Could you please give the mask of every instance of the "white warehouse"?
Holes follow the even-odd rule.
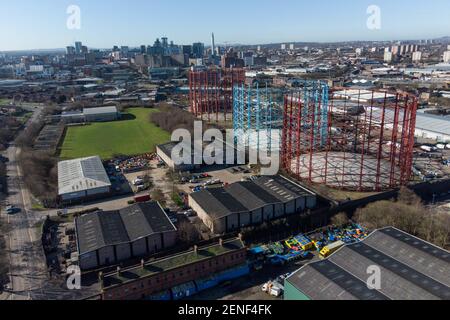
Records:
[[[58,194],[63,202],[78,201],[87,198],[95,197],[101,195],[108,194],[112,186],[101,160],[97,155],[93,157],[83,158],[58,162]]]

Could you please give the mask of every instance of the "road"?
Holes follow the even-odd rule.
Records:
[[[40,233],[37,225],[46,217],[42,213],[38,213],[31,210],[30,194],[24,186],[22,179],[22,174],[17,162],[17,158],[21,151],[12,143],[4,154],[9,160],[7,164],[7,174],[8,194],[5,202],[11,204],[20,209],[20,212],[11,215],[7,215],[2,204],[2,212],[0,217],[2,225],[6,225],[10,232],[6,234],[6,242],[10,263],[10,279],[9,288],[2,298],[13,300],[31,300],[40,292],[48,279],[45,255],[41,244]],[[27,124],[28,125],[38,120],[42,111],[41,107],[33,109],[33,115],[29,120]]]

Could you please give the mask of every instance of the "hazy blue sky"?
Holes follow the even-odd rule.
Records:
[[[0,0],[0,50],[55,48],[63,48],[78,39],[90,47],[109,48],[116,44],[134,46],[142,44],[152,44],[157,37],[165,36],[179,44],[200,41],[210,43],[210,32],[215,31],[217,43],[236,43],[251,44],[277,42],[306,41],[377,40],[410,39],[421,39],[450,35],[450,0],[246,0],[50,0]],[[381,30],[370,30],[365,26],[369,15],[365,12],[370,4],[378,5],[381,9]],[[68,15],[66,11],[68,6],[73,4],[81,7],[81,30],[69,30],[66,26]]]

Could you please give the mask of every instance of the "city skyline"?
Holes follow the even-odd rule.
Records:
[[[394,3],[383,0],[375,2],[363,0],[349,8],[333,1],[327,1],[327,9],[323,10],[323,5],[314,4],[303,1],[285,1],[283,7],[273,1],[249,1],[237,3],[228,2],[229,6],[221,6],[219,2],[212,3],[207,6],[200,4],[193,6],[183,1],[164,1],[154,0],[149,2],[136,0],[124,11],[120,2],[115,0],[108,2],[108,7],[101,0],[94,3],[82,0],[76,2],[43,0],[38,3],[26,0],[19,3],[0,3],[0,27],[4,30],[9,28],[16,31],[0,34],[0,51],[12,51],[46,49],[60,49],[79,40],[93,48],[109,48],[115,45],[127,45],[133,48],[143,44],[151,44],[157,38],[165,35],[178,44],[187,44],[199,41],[210,44],[211,40],[211,31],[215,33],[216,45],[231,44],[254,45],[259,44],[303,42],[383,41],[431,39],[443,37],[442,30],[450,30],[450,20],[445,17],[450,8],[448,1],[438,0],[431,3],[419,0],[415,0],[412,7],[411,1],[401,0]],[[81,28],[72,30],[67,28],[67,8],[72,5],[77,5],[81,11]],[[374,4],[380,8],[381,28],[372,30],[367,27],[367,21],[371,15],[367,13],[367,8]],[[47,23],[32,24],[37,16]],[[266,29],[262,31],[258,26],[262,21]],[[229,22],[217,17],[230,17]]]

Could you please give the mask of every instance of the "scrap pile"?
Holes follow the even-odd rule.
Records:
[[[143,155],[132,157],[122,158],[118,158],[114,160],[113,159],[113,163],[116,167],[119,170],[123,173],[128,173],[140,171],[148,169],[151,167],[151,161],[157,159],[157,154],[143,154]]]
[[[346,244],[350,244],[361,241],[367,237],[367,232],[358,224],[351,223],[344,227],[332,227],[306,235],[302,234],[290,238],[284,241],[280,241],[250,249],[250,255],[254,257],[258,268],[261,263],[268,263],[274,265],[283,265],[290,262],[311,257],[313,251],[320,251],[325,247],[330,244],[340,241]]]
[[[361,241],[367,237],[368,233],[359,225],[355,223],[351,223],[343,227],[330,227],[324,230],[310,234],[309,236],[313,243],[316,250],[319,251],[329,244],[339,241],[343,241],[346,245]]]

